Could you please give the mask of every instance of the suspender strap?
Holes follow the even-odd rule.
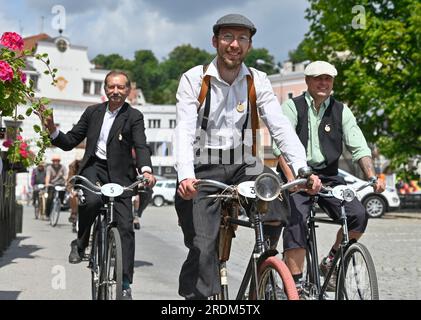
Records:
[[[202,80],[201,89],[198,98],[199,105],[197,111],[198,113],[200,109],[207,94],[210,90],[209,91],[210,83],[210,75],[205,75],[204,76]],[[206,71],[208,67],[208,65],[203,65],[203,74],[205,74]]]
[[[257,134],[257,129],[259,129],[259,120],[257,110],[256,101],[257,97],[256,96],[256,92],[252,75],[248,75],[247,77],[248,89],[248,99],[251,109],[251,115],[252,135],[252,139],[253,143],[252,148],[252,155],[256,157],[256,150],[257,140],[256,142]]]

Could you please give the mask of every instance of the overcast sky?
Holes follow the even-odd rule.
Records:
[[[14,31],[26,36],[44,32],[54,37],[58,35],[57,26],[59,21],[57,12],[51,13],[54,5],[62,5],[65,9],[65,26],[63,35],[69,38],[71,43],[88,47],[88,53],[90,60],[100,53],[105,54],[118,53],[127,58],[132,59],[136,50],[151,50],[159,60],[163,60],[177,45],[190,44],[213,53],[214,49],[211,44],[212,27],[218,18],[229,13],[240,13],[248,17],[257,26],[257,33],[252,41],[255,48],[267,48],[277,62],[283,62],[288,56],[288,51],[295,49],[308,30],[309,25],[304,16],[308,4],[306,0],[214,0],[208,1],[196,0],[5,0],[0,0],[0,32]]]

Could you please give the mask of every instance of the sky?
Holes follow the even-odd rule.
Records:
[[[284,62],[288,57],[288,51],[294,50],[302,40],[309,27],[309,23],[304,17],[308,2],[304,0],[215,0],[209,1],[194,0],[0,0],[0,34],[6,31],[15,31],[26,37],[44,32],[53,37],[58,36],[58,28],[64,28],[63,35],[69,38],[70,43],[88,47],[88,55],[91,60],[98,54],[108,54],[117,53],[128,59],[133,59],[135,50],[151,50],[161,62],[178,45],[189,44],[212,53],[216,52],[211,43],[213,24],[225,14],[238,13],[245,15],[256,25],[257,32],[253,39],[253,47],[258,48],[266,48],[274,57],[276,62]]]

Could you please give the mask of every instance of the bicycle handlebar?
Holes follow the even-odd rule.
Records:
[[[80,175],[75,175],[69,179],[69,183],[73,184],[74,187],[78,187],[86,190],[96,194],[102,194],[101,189],[102,188],[94,184],[85,177]],[[133,191],[133,188],[141,184],[142,184],[143,187],[145,183],[149,181],[147,178],[143,177],[143,175],[139,175],[135,178],[138,179],[129,186],[123,188],[124,191]],[[75,179],[79,179],[86,183],[89,186],[87,186],[80,184],[75,184]]]
[[[229,185],[215,180],[207,179],[202,179],[200,180],[199,180],[194,184],[195,188],[199,188],[203,186],[208,186],[215,187],[222,190],[227,191],[233,194],[237,190],[237,186],[235,185]],[[287,183],[280,186],[280,192],[289,189],[298,185],[303,185],[307,183],[307,179],[305,178],[301,178]],[[224,195],[213,195],[212,197],[230,197],[232,196]]]

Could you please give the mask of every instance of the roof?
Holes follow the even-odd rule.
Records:
[[[52,39],[48,34],[42,33],[40,34],[24,38],[24,46],[23,50],[32,50],[32,48],[36,46],[39,41],[47,40],[51,40]]]

